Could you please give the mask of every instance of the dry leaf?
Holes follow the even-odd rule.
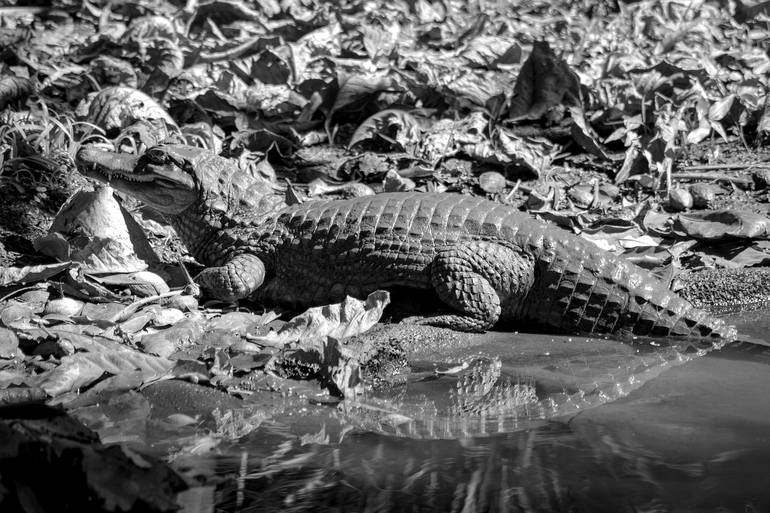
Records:
[[[547,42],[543,41],[536,41],[533,45],[532,52],[522,66],[514,89],[514,93],[508,113],[508,117],[514,120],[526,119],[533,120],[540,118],[550,109],[561,105],[583,107],[580,98],[580,83],[577,76],[565,61],[554,54]]]
[[[34,243],[36,249],[41,252],[60,259],[80,261],[84,271],[89,273],[130,272],[146,270],[148,264],[158,260],[150,247],[145,234],[130,214],[121,207],[114,198],[110,187],[100,186],[93,191],[80,191],[75,194],[63,205],[52,224],[48,235],[38,239]]]
[[[676,220],[677,227],[684,231],[688,236],[696,239],[713,241],[733,238],[766,239],[770,238],[770,218],[753,212],[732,210],[718,210],[684,214],[680,214]]]
[[[73,262],[66,261],[61,263],[21,267],[0,267],[0,286],[4,287],[10,285],[32,283],[45,280],[52,277],[73,266]]]
[[[105,88],[94,97],[89,108],[87,121],[105,130],[108,134],[117,132],[126,128],[140,120],[161,120],[170,126],[176,127],[176,123],[168,114],[153,98],[138,90],[123,86]]]
[[[366,331],[378,322],[385,307],[390,301],[389,293],[385,291],[377,291],[369,294],[365,302],[348,296],[340,303],[311,308],[304,313],[287,322],[278,332],[272,332],[262,337],[252,337],[251,340],[257,343],[263,342],[270,345],[287,344],[308,339],[315,339],[329,337],[340,339],[362,333]]]
[[[361,142],[379,137],[391,143],[395,143],[397,151],[408,151],[416,146],[420,140],[422,131],[416,118],[406,111],[395,109],[381,111],[367,118],[355,131],[348,145],[349,149]]]

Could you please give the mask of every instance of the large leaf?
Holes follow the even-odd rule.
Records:
[[[395,109],[388,109],[374,114],[364,121],[355,131],[348,145],[349,149],[361,141],[373,139],[379,136],[388,141],[395,142],[399,146],[398,150],[403,151],[415,146],[420,139],[421,131],[417,119],[406,111]]]
[[[533,44],[532,52],[523,65],[517,79],[508,114],[511,119],[539,119],[551,108],[562,105],[569,106],[583,106],[580,97],[580,83],[577,76],[565,61],[554,54],[547,42],[538,41]]]
[[[287,322],[279,331],[270,333],[262,337],[250,338],[257,343],[264,343],[269,345],[284,344],[310,339],[315,339],[329,337],[340,339],[363,333],[377,323],[390,300],[389,293],[385,291],[377,291],[369,294],[365,302],[348,296],[340,303],[311,308],[304,313]]]
[[[107,132],[116,132],[125,128],[139,120],[162,120],[170,126],[175,127],[176,123],[163,108],[153,98],[138,90],[128,87],[116,86],[104,89],[95,96],[90,105],[88,115],[88,121],[93,124],[102,128]]]
[[[4,109],[6,105],[18,100],[23,101],[35,91],[34,83],[30,79],[21,77],[11,76],[5,76],[0,78],[0,109]]]
[[[701,240],[720,240],[733,238],[765,239],[770,238],[770,219],[765,216],[746,211],[728,210],[719,210],[696,213],[680,214],[677,219],[678,226],[689,236]]]
[[[84,272],[97,273],[131,272],[145,270],[150,262],[157,261],[144,233],[134,219],[116,202],[111,187],[99,186],[93,191],[80,191],[71,197],[60,210],[52,224],[48,235],[36,240],[34,244],[37,250],[61,260],[74,260],[82,263]]]
[[[39,281],[45,280],[73,266],[73,262],[63,262],[61,263],[34,266],[16,267],[0,267],[0,286],[5,286],[17,284],[33,283]]]

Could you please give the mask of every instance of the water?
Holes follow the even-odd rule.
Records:
[[[639,346],[608,340],[515,336],[516,345],[504,337],[470,338],[452,352],[443,347],[425,347],[422,364],[418,358],[408,385],[335,406],[314,406],[287,396],[285,405],[258,405],[256,398],[242,416],[251,427],[238,437],[238,423],[231,423],[228,443],[219,438],[193,452],[189,444],[171,461],[185,474],[202,476],[213,485],[189,499],[194,503],[216,505],[216,511],[409,512],[435,511],[460,512],[770,512],[770,348],[738,344],[701,356],[682,347]],[[738,319],[741,332],[761,337],[768,329],[766,313]],[[157,450],[165,452],[181,443],[179,437],[165,439],[155,430]],[[437,377],[432,367],[434,361],[450,374]],[[464,368],[448,369],[459,361],[466,361]]]

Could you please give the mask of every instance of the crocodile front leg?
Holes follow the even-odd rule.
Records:
[[[223,265],[207,268],[197,275],[195,280],[209,296],[225,301],[234,301],[248,297],[260,287],[264,281],[266,272],[264,264],[259,257],[249,254],[241,254],[234,257]]]
[[[481,242],[467,242],[458,244],[440,252],[431,264],[431,282],[440,299],[459,313],[426,318],[422,323],[465,331],[484,331],[494,326],[500,317],[502,311],[511,311],[527,295],[534,281],[534,262],[532,257],[510,247],[495,243]]]

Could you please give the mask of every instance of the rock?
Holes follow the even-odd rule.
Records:
[[[602,193],[612,200],[617,199],[620,195],[620,188],[613,184],[605,183],[600,186],[600,192]]]
[[[44,314],[55,314],[65,316],[76,316],[80,314],[84,307],[84,302],[69,298],[62,298],[48,301],[45,307]]]
[[[762,168],[755,170],[752,174],[752,178],[754,182],[756,188],[760,190],[770,187],[770,168]]]
[[[483,172],[479,177],[479,184],[482,190],[490,194],[495,194],[503,192],[506,186],[506,178],[501,174],[494,171]]]
[[[416,186],[415,182],[408,178],[401,177],[396,171],[391,169],[386,173],[383,184],[383,190],[386,192],[401,192],[414,190]]]
[[[670,191],[668,203],[671,208],[676,211],[682,211],[693,207],[693,196],[685,189],[677,188]]]
[[[586,208],[590,206],[594,198],[593,186],[586,184],[579,184],[569,189],[567,195],[572,202],[579,208]]]
[[[696,208],[708,208],[712,205],[716,198],[716,190],[714,186],[706,183],[697,183],[689,186],[689,191],[692,196],[693,202],[693,206]]]

